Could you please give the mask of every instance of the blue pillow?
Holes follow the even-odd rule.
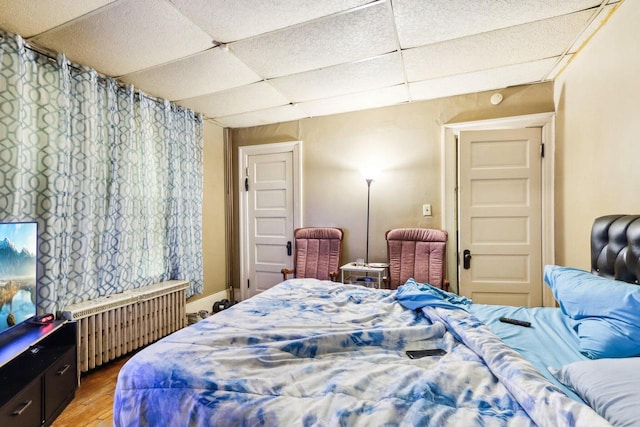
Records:
[[[577,321],[575,328],[580,342],[580,351],[589,358],[616,358],[640,355],[640,286],[597,276],[585,271],[568,267],[546,266],[544,274],[545,281],[551,288],[563,312]]]
[[[559,381],[575,391],[580,397],[600,415],[616,426],[628,426],[637,425],[640,418],[640,405],[638,405],[638,385],[640,381],[640,358],[629,358],[625,359],[605,359],[575,362],[564,366],[558,370],[550,368],[551,372]]]

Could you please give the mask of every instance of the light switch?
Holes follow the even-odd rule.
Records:
[[[423,204],[423,216],[430,216],[432,215],[431,210],[431,204]]]

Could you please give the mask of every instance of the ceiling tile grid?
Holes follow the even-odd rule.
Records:
[[[102,9],[97,13],[56,28],[30,39],[34,43],[65,54],[72,61],[95,68],[99,72],[112,76],[119,76],[191,55],[213,47],[211,39],[208,35],[169,4],[164,1],[152,0],[121,0],[110,7]]]
[[[365,90],[397,85],[405,82],[401,55],[396,52],[361,61],[310,71],[270,80],[268,82],[293,102],[307,101],[352,93]]]
[[[321,116],[388,106],[408,102],[409,98],[406,85],[400,85],[334,97],[304,102],[297,105],[310,117]]]
[[[154,97],[165,98],[197,111],[224,127],[244,127],[366,109],[544,81],[555,78],[579,49],[623,2],[618,0],[301,0],[47,0],[0,0],[0,29],[22,35],[30,45],[45,52],[62,52],[72,61],[117,78]]]
[[[144,91],[173,101],[203,95],[253,83],[263,80],[257,74],[225,49],[216,47],[184,59],[122,76],[120,80],[134,85]]]
[[[468,36],[550,18],[598,6],[603,0],[477,0],[394,0],[393,3],[400,41],[403,48],[415,47]]]
[[[6,31],[19,34],[24,38],[28,38],[82,16],[115,1],[116,0],[87,0],[79,2],[70,2],[66,0],[0,0],[0,27]]]
[[[275,32],[236,42],[230,44],[229,48],[238,58],[265,78],[273,78],[353,61],[361,60],[396,50],[395,34],[393,30],[393,15],[385,1],[362,8],[358,8],[350,12],[338,14]]]
[[[584,45],[606,21],[607,19],[614,10],[616,3],[620,2],[617,0],[610,0],[607,6],[602,7],[590,24],[585,27],[582,32],[580,36],[569,49],[569,53],[576,53],[580,47]]]
[[[222,43],[228,43],[270,32],[299,24],[351,9],[371,2],[371,0],[277,0],[171,0],[177,8],[216,40]]]
[[[505,66],[561,55],[578,37],[593,14],[592,10],[576,13],[478,34],[466,37],[407,50],[403,52],[409,81],[417,81]]]
[[[263,82],[259,82],[254,84],[243,86],[228,90],[185,100],[179,101],[180,104],[189,108],[202,112],[208,116],[214,117],[234,115],[274,107],[290,104],[290,101],[279,93],[270,84]]]
[[[444,77],[435,79],[409,83],[409,87],[412,100],[426,100],[484,91],[538,82],[553,68],[560,58],[550,58],[537,61],[470,73]]]
[[[303,119],[309,116],[296,105],[286,105],[283,106],[241,114],[216,118],[215,121],[224,127],[236,128],[257,126]]]

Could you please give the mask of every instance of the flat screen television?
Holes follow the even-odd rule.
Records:
[[[36,315],[37,291],[37,247],[38,235],[36,222],[0,222],[0,333]]]

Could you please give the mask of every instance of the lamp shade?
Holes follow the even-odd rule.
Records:
[[[379,174],[379,169],[375,167],[370,166],[366,166],[360,169],[361,176],[362,175],[365,179],[366,180],[375,180]]]

